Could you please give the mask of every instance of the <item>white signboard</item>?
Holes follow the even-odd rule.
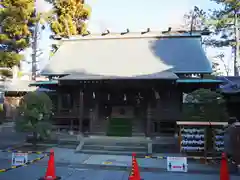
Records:
[[[12,166],[17,166],[25,164],[28,162],[28,154],[26,153],[12,153]]]
[[[185,157],[167,157],[167,169],[168,171],[177,172],[187,172],[187,158]]]

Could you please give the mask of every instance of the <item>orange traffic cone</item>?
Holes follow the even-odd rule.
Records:
[[[227,158],[225,153],[222,153],[221,165],[220,170],[220,180],[229,180],[230,179],[229,174],[228,167],[228,163]]]
[[[132,168],[129,178],[129,180],[140,180],[140,173],[138,165],[136,158],[136,154],[134,152],[132,155]]]
[[[46,172],[45,177],[38,179],[41,180],[58,180],[62,178],[56,176],[55,165],[54,155],[54,151],[52,150],[50,150],[49,160],[48,162],[48,166]]]

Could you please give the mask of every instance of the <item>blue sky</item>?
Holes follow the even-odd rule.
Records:
[[[103,28],[108,28],[112,31],[120,31],[124,30],[128,28],[133,31],[138,31],[142,29],[146,29],[148,27],[155,30],[159,30],[168,28],[168,26],[175,26],[181,23],[183,15],[191,9],[196,5],[201,8],[206,9],[214,7],[214,3],[211,3],[210,0],[147,0],[149,1],[143,0],[88,0],[86,1],[92,8],[92,14],[89,25],[90,30],[95,31],[101,31],[105,29]]]
[[[183,22],[183,15],[190,10],[195,6],[206,10],[219,7],[214,3],[209,0],[147,0],[149,1],[143,0],[86,0],[86,3],[90,5],[92,9],[91,17],[88,23],[89,30],[94,33],[101,32],[108,28],[111,31],[117,32],[121,32],[128,28],[132,31],[140,31],[149,27],[153,30],[165,30],[169,27],[179,27]],[[44,49],[45,54],[41,57],[40,70],[48,62],[49,58],[49,48],[51,43],[48,39],[50,33],[49,29],[43,33],[40,42],[40,47]],[[47,10],[52,7],[43,0],[37,0],[37,6],[39,11],[43,11]],[[30,65],[24,64],[23,70],[28,71],[30,70]],[[216,50],[211,49],[207,51],[210,57]],[[228,52],[225,49],[224,52]]]

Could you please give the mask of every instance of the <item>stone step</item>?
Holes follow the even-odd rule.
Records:
[[[93,128],[95,128],[98,129],[96,128],[102,129],[107,127],[104,125],[93,125]]]
[[[171,143],[170,145],[164,144],[153,144],[153,152],[158,153],[179,153],[179,151],[180,151],[178,146],[177,145],[173,145]]]
[[[98,136],[89,136],[82,141],[83,144],[80,143],[76,150],[82,152],[93,153],[97,153],[116,154],[129,154],[129,155],[133,152],[138,152],[144,154],[146,154],[148,150],[148,144],[150,140],[144,137],[118,137]]]
[[[132,129],[132,133],[138,133],[145,132],[143,130],[139,129]]]
[[[155,137],[155,139],[153,139],[154,144],[176,144],[180,141],[177,140],[179,139],[173,136],[165,135],[164,137],[163,135],[159,137]]]
[[[106,132],[105,131],[101,131],[100,129],[97,130],[93,132],[87,133],[85,133],[91,135],[102,136],[106,135]]]
[[[108,136],[89,136],[89,137],[85,139],[85,142],[104,143],[102,142],[118,143],[127,143],[129,144],[136,143],[140,144],[141,143],[145,144],[149,142],[150,142],[152,141],[148,138],[140,136],[142,137],[124,137]]]
[[[107,146],[105,147],[111,146],[109,147],[114,146],[129,147],[147,147],[147,143],[143,143],[137,142],[133,143],[125,142],[110,142],[104,141],[94,142],[90,142],[86,141],[84,144],[84,146],[95,146],[93,145],[100,146]]]
[[[83,150],[100,150],[115,151],[127,151],[132,152],[130,151],[135,152],[145,152],[147,151],[147,147],[143,146],[128,146],[130,145],[126,146],[112,145],[105,146],[101,145],[84,145],[82,149]]]
[[[115,155],[127,155],[131,156],[133,152],[134,151],[115,151],[99,150],[81,150],[76,153],[94,154],[100,154]],[[148,153],[144,152],[136,152],[137,155],[145,155]]]
[[[132,132],[132,136],[134,136],[145,137],[145,133],[141,132]]]

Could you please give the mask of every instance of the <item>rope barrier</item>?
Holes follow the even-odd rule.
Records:
[[[222,157],[209,157],[193,156],[183,156],[181,157],[185,157],[189,160],[199,160],[210,161],[214,162],[215,160],[215,162],[219,160],[220,162],[221,158]],[[155,156],[149,155],[145,156],[137,155],[137,158],[153,159],[167,159],[168,156]],[[233,160],[229,159],[228,160],[229,162],[233,164],[235,164],[235,162]]]
[[[42,155],[42,156],[32,160],[30,160],[26,163],[21,165],[16,166],[12,166],[8,168],[6,168],[0,169],[0,173],[6,172],[14,169],[27,166],[43,159],[49,155],[49,152],[35,151],[19,151],[12,149],[9,149],[5,150],[0,150],[0,152],[18,153],[24,153],[33,154],[37,154]]]
[[[190,159],[193,160],[215,160],[213,159],[219,160],[222,158],[220,157],[207,157],[193,156],[183,156],[182,157],[186,157],[189,161]],[[139,158],[154,159],[168,159],[166,158],[170,156],[154,156],[148,155],[146,156],[136,156]],[[180,156],[178,156],[180,157],[182,156]]]

